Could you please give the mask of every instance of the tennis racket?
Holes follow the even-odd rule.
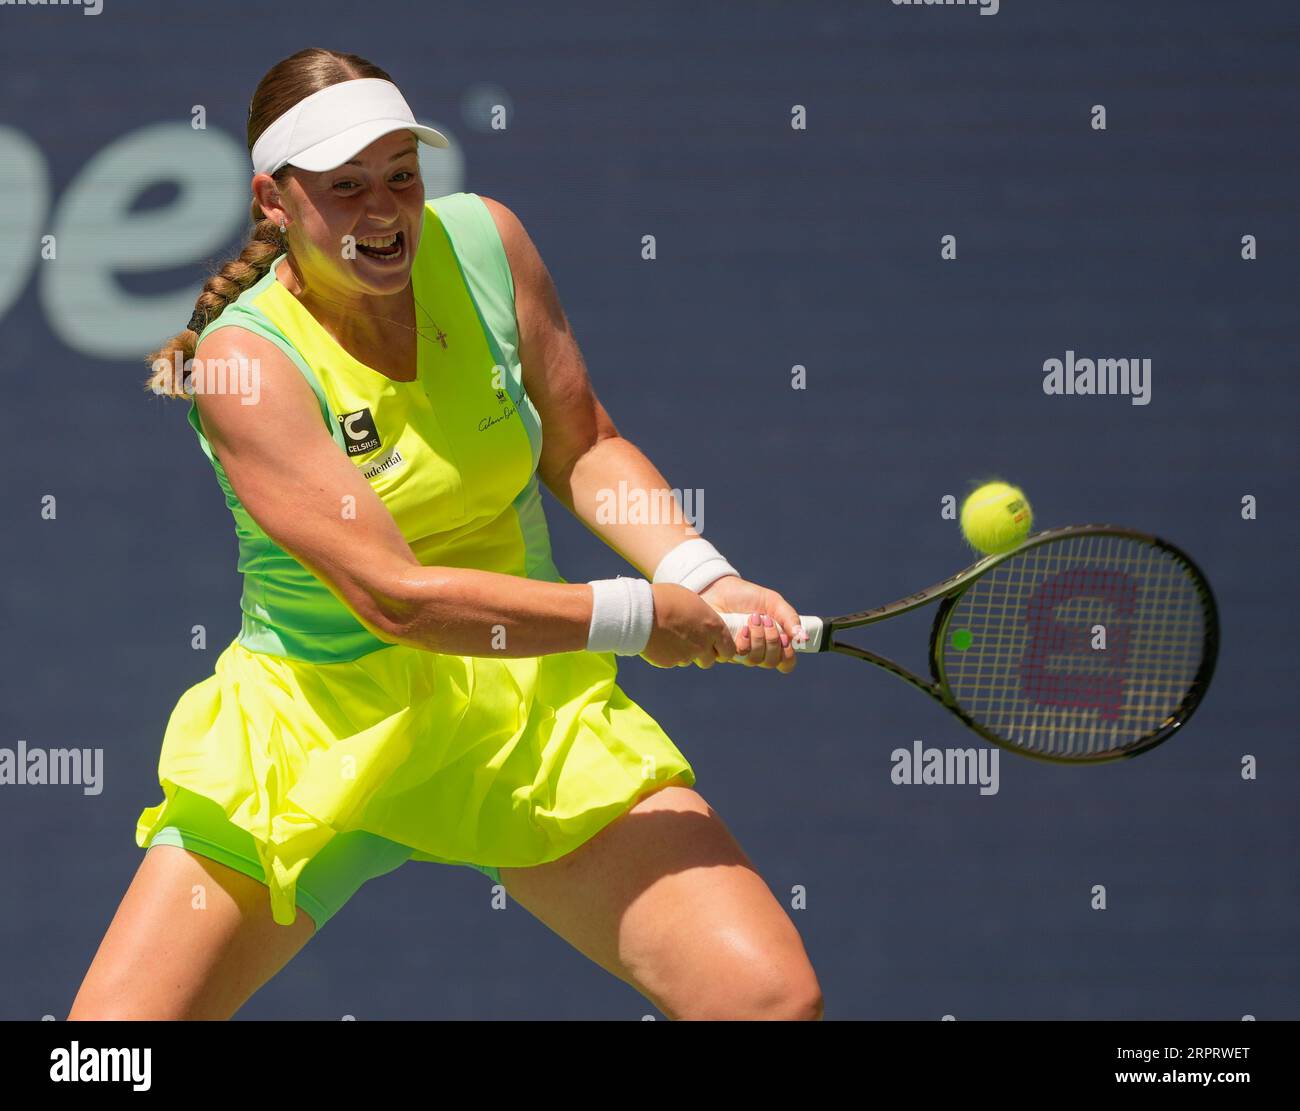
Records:
[[[882,667],[933,697],[984,739],[1016,753],[1058,762],[1095,763],[1138,755],[1169,739],[1191,716],[1204,696],[1214,671],[1219,639],[1217,610],[1207,578],[1184,552],[1156,537],[1113,526],[1071,526],[1033,534],[1010,552],[985,558],[931,588],[881,607],[829,619],[800,615],[806,638],[795,642],[797,652],[839,652]],[[924,679],[891,660],[838,639],[844,631],[879,622],[939,602],[929,637],[931,679]],[[724,613],[733,635],[748,621],[747,615]]]

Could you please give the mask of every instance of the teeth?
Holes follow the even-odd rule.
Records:
[[[383,249],[395,245],[397,241],[397,235],[393,234],[385,237],[375,237],[361,238],[357,240],[357,244],[372,248]]]

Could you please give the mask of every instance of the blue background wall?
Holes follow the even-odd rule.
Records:
[[[893,785],[889,753],[902,746],[978,744],[940,709],[886,675],[844,658],[805,659],[790,677],[735,668],[662,672],[631,660],[620,680],[692,758],[701,792],[718,810],[780,898],[803,884],[808,908],[792,912],[825,988],[828,1018],[1298,1017],[1295,560],[1298,10],[1288,2],[1005,0],[1000,13],[859,3],[429,4],[391,2],[186,5],[108,1],[98,17],[73,8],[0,8],[0,367],[8,409],[0,593],[4,654],[0,747],[102,747],[105,790],[0,785],[0,1018],[62,1017],[139,860],[134,821],[161,797],[153,774],[167,713],[237,630],[239,586],[231,521],[180,407],[139,392],[145,353],[184,325],[205,271],[241,242],[248,185],[242,130],[254,85],[273,62],[309,44],[359,52],[390,70],[418,115],[453,136],[456,153],[427,160],[430,196],[463,188],[500,199],[520,215],[548,262],[606,407],[676,486],[704,490],[704,532],[750,577],[778,588],[804,612],[843,612],[909,594],[970,562],[940,499],[992,471],[1024,484],[1043,526],[1108,520],[1161,534],[1191,550],[1217,590],[1225,638],[1214,690],[1184,735],[1137,761],[1081,770],[1004,757],[999,791]],[[518,908],[491,910],[486,880],[471,870],[412,864],[367,886],[239,1017],[637,1018],[653,1009]],[[1065,353],[1153,359],[1152,403],[1043,394],[1042,362]],[[558,566],[573,581],[626,569],[547,495]],[[926,618],[870,640],[921,665]],[[40,261],[38,238],[58,234],[59,261]],[[506,131],[484,126],[491,103],[508,106]],[[940,236],[957,236],[959,260],[940,261]],[[1258,236],[1259,261],[1241,260],[1241,236]],[[42,495],[58,496],[58,521],[40,520]],[[188,647],[193,624],[209,628],[207,651]],[[1108,910],[1090,909],[1092,885],[1107,886]],[[657,261],[639,258],[645,234],[657,236]],[[789,127],[794,104],[807,106],[807,130]],[[1107,106],[1108,130],[1089,127],[1095,104]],[[793,365],[807,367],[807,390],[790,389]],[[206,107],[208,131],[190,129],[193,106]],[[1258,498],[1258,520],[1241,519],[1244,495]],[[1258,780],[1241,778],[1244,755],[1258,758]]]

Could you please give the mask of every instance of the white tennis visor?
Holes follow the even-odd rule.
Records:
[[[398,130],[411,130],[422,143],[435,147],[449,147],[448,139],[435,129],[418,123],[396,85],[381,79],[363,78],[336,83],[304,98],[276,120],[259,136],[252,149],[253,172],[273,174],[287,164],[315,172],[330,170],[346,162],[378,138]]]

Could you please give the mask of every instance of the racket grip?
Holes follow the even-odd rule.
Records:
[[[824,623],[820,617],[804,615],[800,615],[800,621],[807,637],[801,641],[792,637],[792,645],[797,652],[816,652],[820,650],[824,631]],[[749,614],[725,613],[720,614],[733,636],[738,635],[741,629],[748,624]]]

